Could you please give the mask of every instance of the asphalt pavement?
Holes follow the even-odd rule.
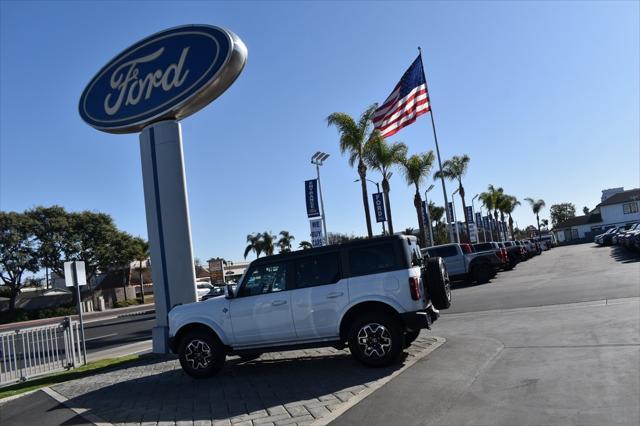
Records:
[[[458,288],[453,291],[453,307],[434,324],[433,333],[447,339],[446,344],[338,418],[332,425],[505,425],[639,425],[640,421],[640,375],[640,258],[615,247],[602,248],[587,244],[556,248],[517,266],[516,270],[501,274],[488,284]]]

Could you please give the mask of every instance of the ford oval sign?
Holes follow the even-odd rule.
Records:
[[[80,99],[79,112],[84,121],[99,130],[114,133],[138,132],[151,123],[168,119],[179,120],[196,112],[221,95],[236,79],[245,65],[247,54],[246,46],[234,33],[221,28],[205,25],[190,25],[169,29],[148,37],[127,49],[102,68],[86,87]]]

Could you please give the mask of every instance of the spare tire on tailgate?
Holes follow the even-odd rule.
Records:
[[[426,267],[426,289],[433,305],[437,309],[448,309],[451,304],[451,293],[449,277],[444,262],[441,257],[427,258]]]

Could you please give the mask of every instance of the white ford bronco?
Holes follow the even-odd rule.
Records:
[[[263,352],[329,346],[341,349],[348,345],[352,355],[365,365],[376,367],[389,365],[417,337],[421,329],[430,327],[439,315],[438,309],[448,309],[451,302],[450,281],[442,258],[423,258],[415,237],[395,235],[361,240],[260,258],[252,262],[234,291],[229,285],[224,295],[201,302],[174,307],[169,314],[169,343],[173,352],[178,354],[182,368],[191,376],[201,378],[212,376],[222,368],[227,355],[237,355],[246,360],[257,358]]]

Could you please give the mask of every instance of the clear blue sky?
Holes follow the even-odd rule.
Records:
[[[195,256],[204,259],[215,256],[241,260],[247,233],[264,230],[293,232],[297,241],[310,238],[305,210],[303,180],[315,177],[309,158],[318,149],[331,154],[322,170],[328,231],[362,234],[366,231],[357,174],[339,153],[337,131],[326,126],[325,117],[336,110],[358,115],[371,103],[383,101],[422,46],[443,159],[466,152],[473,159],[464,183],[469,198],[494,183],[519,198],[543,198],[548,205],[571,201],[579,210],[597,205],[602,188],[640,186],[639,2],[314,2],[50,2],[2,1],[0,7],[0,209],[19,211],[39,205],[59,204],[70,210],[94,210],[111,214],[121,229],[146,238],[138,135],[106,135],[83,124],[76,109],[79,97],[88,80],[111,58],[141,38],[168,27],[202,22],[229,28],[242,38],[250,50],[246,68],[233,86],[217,101],[182,122]],[[395,228],[417,227],[411,192],[399,171],[390,182]],[[391,139],[405,142],[413,153],[435,148],[427,114]],[[515,211],[515,219],[521,228],[536,221],[528,206]],[[442,205],[440,187],[430,193]]]

